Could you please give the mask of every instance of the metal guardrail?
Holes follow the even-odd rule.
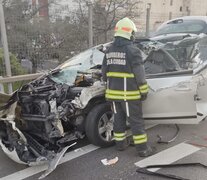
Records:
[[[22,75],[7,77],[0,78],[0,84],[7,83],[11,83],[19,81],[28,80],[32,80],[37,78],[44,74],[45,73],[38,73],[34,74],[30,74]]]

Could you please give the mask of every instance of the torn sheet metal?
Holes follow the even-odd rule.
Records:
[[[81,91],[81,93],[80,97],[76,97],[75,100],[72,101],[75,106],[82,109],[85,108],[89,101],[94,97],[99,96],[103,96],[103,95],[105,91],[105,86],[103,86],[102,82],[98,81],[93,85],[93,86],[85,88]]]
[[[52,171],[54,171],[58,164],[61,159],[65,153],[68,149],[76,144],[76,142],[72,144],[68,146],[67,146],[64,148],[63,149],[61,152],[57,153],[54,159],[53,159],[49,162],[49,166],[47,170],[38,178],[41,179],[42,179],[49,175]]]
[[[197,166],[198,166],[202,167],[206,169],[207,167],[206,165],[200,163],[194,162],[196,163],[192,162],[194,163],[188,163],[172,164],[165,164],[151,165],[144,167],[138,168],[136,171],[140,173],[154,176],[168,178],[168,179],[181,180],[192,180],[187,178],[186,178],[171,174],[167,174],[156,172],[150,171],[150,169],[155,168],[169,168],[174,167],[172,168],[179,167],[177,168],[182,167],[192,167],[190,168]]]

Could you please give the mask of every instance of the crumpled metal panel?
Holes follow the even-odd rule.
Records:
[[[99,81],[97,81],[97,82],[92,85],[94,86],[84,88],[81,92],[81,95],[80,96],[75,98],[72,102],[77,108],[84,109],[87,105],[90,100],[95,97],[100,95],[103,96],[105,91],[105,86]]]

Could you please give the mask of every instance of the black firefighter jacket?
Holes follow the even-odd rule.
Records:
[[[107,86],[105,94],[106,99],[110,101],[122,101],[137,100],[141,99],[142,95],[148,94],[148,86],[145,79],[145,73],[143,65],[143,61],[140,50],[134,45],[132,41],[120,37],[116,37],[114,41],[105,54],[102,66],[102,73],[103,81],[107,81]]]

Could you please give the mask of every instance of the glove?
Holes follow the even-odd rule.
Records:
[[[147,98],[147,94],[142,94],[141,97],[141,101],[145,101]]]

